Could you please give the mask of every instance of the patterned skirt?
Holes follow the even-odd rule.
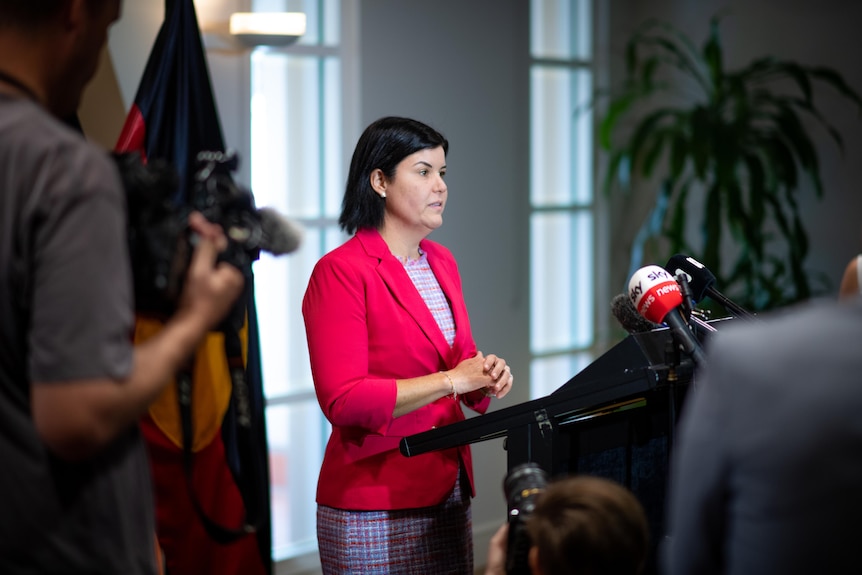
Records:
[[[317,535],[323,575],[371,574],[376,575],[473,575],[473,550],[471,514],[469,490],[462,489],[461,478],[467,474],[460,473],[451,493],[445,502],[437,506],[415,509],[379,511],[348,511],[319,505],[317,513]]]

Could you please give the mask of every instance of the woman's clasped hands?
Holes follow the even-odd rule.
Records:
[[[484,355],[480,350],[476,356],[463,361],[453,369],[447,372],[451,378],[455,388],[455,393],[459,395],[478,390],[482,390],[486,396],[491,396],[502,399],[511,389],[514,381],[514,377],[506,360],[494,354]]]

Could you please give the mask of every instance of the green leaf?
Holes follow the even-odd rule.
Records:
[[[794,260],[801,264],[804,260],[808,253],[809,249],[808,235],[802,222],[799,214],[795,212],[793,222],[794,226],[793,229],[796,240],[794,245],[796,249],[793,251]]]
[[[719,23],[717,19],[712,19],[710,27],[710,34],[708,40],[704,46],[703,53],[703,58],[709,71],[713,89],[717,91],[721,91],[724,77],[723,70],[723,61],[719,30]]]
[[[767,194],[766,185],[766,171],[764,168],[761,157],[755,154],[745,154],[744,161],[747,171],[748,195],[748,205],[750,216],[750,222],[751,226],[759,230],[764,223],[766,215],[766,210],[765,195]]]
[[[859,113],[862,114],[862,98],[859,93],[850,87],[841,75],[831,68],[823,67],[809,68],[810,74],[820,80],[825,82],[830,85],[845,97],[853,102],[860,108]]]
[[[775,97],[774,102],[793,108],[799,109],[805,112],[812,117],[816,119],[821,126],[828,132],[830,136],[836,143],[843,154],[844,146],[843,138],[836,128],[809,102],[797,98],[789,97]]]
[[[780,62],[776,64],[776,72],[786,74],[790,79],[794,80],[797,86],[802,93],[804,101],[812,103],[812,92],[811,83],[805,68],[797,64],[786,62]]]
[[[728,77],[745,84],[757,81],[769,76],[775,72],[775,67],[776,61],[774,57],[766,56],[755,60],[738,72],[728,73]]]
[[[625,64],[626,76],[631,77],[635,75],[638,67],[638,58],[637,54],[638,48],[637,36],[635,35],[626,43],[624,60]]]
[[[662,108],[651,113],[640,122],[630,139],[630,152],[636,167],[640,167],[647,177],[651,176],[652,164],[648,162],[648,156],[647,151],[661,144],[664,134],[660,127],[661,123],[668,117],[672,122],[676,115],[676,110]]]
[[[642,169],[643,174],[647,178],[651,178],[656,163],[661,156],[668,138],[668,129],[662,129],[653,133],[652,136],[646,144],[646,148],[643,154]]]
[[[715,179],[723,183],[728,183],[736,180],[736,172],[740,159],[740,151],[744,145],[744,134],[732,124],[725,124],[716,121],[710,128],[712,141],[708,152],[713,156],[712,166]]]
[[[741,241],[742,245],[748,246],[749,252],[756,258],[762,257],[763,251],[762,228],[755,222],[746,206],[745,195],[742,185],[739,181],[725,182],[723,188],[725,192],[728,217],[728,224],[735,237]]]
[[[687,217],[686,204],[690,187],[690,182],[684,182],[677,190],[670,209],[670,215],[668,219],[668,224],[665,230],[665,236],[669,239],[670,243],[669,251],[673,253],[682,253],[686,251],[684,248]]]
[[[819,162],[816,150],[810,138],[807,134],[795,112],[789,106],[782,106],[776,120],[780,135],[795,154],[803,170],[809,174],[818,197],[822,197],[823,189],[819,175]]]
[[[811,291],[808,281],[808,275],[804,269],[803,263],[808,251],[808,246],[807,235],[801,222],[798,217],[794,219],[794,236],[789,239],[790,254],[789,261],[790,274],[793,279],[793,284],[794,290],[791,294],[791,298],[796,301],[806,299],[810,296]]]
[[[674,135],[671,144],[670,179],[676,182],[680,177],[685,167],[688,156],[689,140],[683,130],[677,130]]]
[[[663,61],[659,58],[649,58],[641,68],[640,81],[643,85],[649,87],[653,85],[653,80],[655,73]]]
[[[691,143],[690,152],[695,171],[698,178],[705,181],[707,178],[707,170],[711,162],[711,150],[710,146],[711,128],[709,114],[707,110],[701,106],[696,106],[689,115],[689,128],[691,135],[690,141]]]
[[[722,208],[722,189],[713,183],[707,191],[705,202],[703,228],[703,242],[704,246],[703,251],[704,264],[710,269],[720,269],[720,253],[722,230],[722,216],[724,212]]]
[[[635,98],[635,95],[631,94],[616,99],[611,102],[605,115],[602,119],[599,126],[599,142],[602,148],[609,151],[613,149],[612,138],[612,134],[621,116],[628,110]]]
[[[795,189],[798,184],[798,179],[797,166],[793,154],[784,141],[778,136],[771,134],[766,134],[759,143],[762,147],[764,152],[769,159],[772,169],[773,176],[776,180],[776,185],[790,189]]]
[[[626,48],[635,53],[643,49],[655,50],[657,54],[669,56],[667,63],[672,65],[677,69],[693,78],[703,89],[706,94],[711,93],[711,86],[709,78],[704,70],[705,66],[701,61],[699,55],[688,38],[671,27],[651,21],[637,32],[631,41],[637,46]],[[649,32],[653,28],[660,28],[659,33]],[[627,62],[634,62],[637,60],[627,58]],[[669,33],[672,37],[666,37]]]
[[[765,196],[765,201],[772,206],[772,210],[773,218],[780,232],[782,238],[792,238],[793,236],[789,221],[784,214],[784,208],[780,201],[773,195]]]
[[[619,150],[612,153],[605,173],[605,177],[602,188],[605,195],[610,195],[612,189],[615,182],[620,180],[620,172],[622,164],[628,157],[627,151],[623,150]]]

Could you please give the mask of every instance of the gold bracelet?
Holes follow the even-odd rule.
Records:
[[[454,382],[450,375],[446,372],[442,371],[438,372],[442,374],[447,378],[451,386],[451,399],[456,400],[458,396]]]

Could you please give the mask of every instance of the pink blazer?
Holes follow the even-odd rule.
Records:
[[[448,249],[427,239],[419,244],[451,306],[457,333],[451,349],[400,261],[392,255],[377,230],[360,230],[348,242],[322,257],[313,270],[302,305],[314,383],[319,403],[332,428],[318,480],[317,503],[331,507],[356,510],[376,510],[424,507],[441,503],[453,487],[460,460],[465,464],[472,491],[475,495],[470,446],[432,452],[408,458],[399,453],[399,443],[402,437],[464,420],[461,401],[482,414],[490,402],[480,391],[456,401],[447,396],[397,419],[392,416],[396,400],[396,380],[416,377],[455,367],[459,362],[476,354],[456,262]]]

